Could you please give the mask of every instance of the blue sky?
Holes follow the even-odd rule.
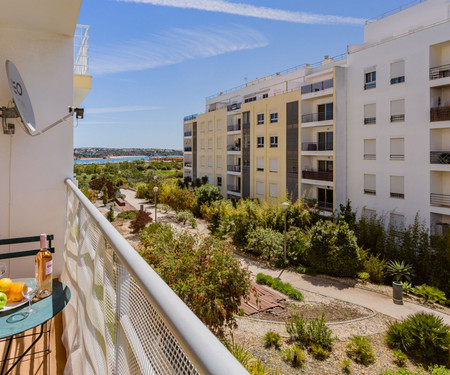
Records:
[[[260,0],[84,0],[77,23],[90,25],[90,70],[93,77],[91,91],[83,103],[85,118],[74,131],[74,147],[130,147],[181,148],[183,116],[195,113],[203,113],[206,96],[243,84],[246,79],[250,80],[305,63],[320,61],[324,55],[334,56],[346,52],[346,46],[363,42],[363,21],[404,4],[405,0],[380,0],[376,2],[364,0],[280,0],[276,1]]]

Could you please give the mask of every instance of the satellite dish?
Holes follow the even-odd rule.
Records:
[[[18,112],[20,116],[26,130],[28,134],[33,135],[36,133],[36,127],[34,114],[30,98],[26,89],[26,87],[16,67],[11,61],[7,60],[6,63],[6,71],[8,79],[9,86]]]
[[[83,119],[84,115],[84,109],[80,108],[68,107],[69,113],[60,119],[40,131],[37,131],[35,119],[31,101],[23,81],[18,70],[11,61],[7,60],[6,63],[6,70],[9,86],[16,106],[12,108],[0,108],[3,125],[5,134],[13,134],[13,132],[5,132],[6,124],[6,118],[13,118],[20,117],[26,131],[29,135],[34,136],[40,135],[73,116],[73,113],[76,113],[76,119]],[[12,124],[7,124],[12,126]]]

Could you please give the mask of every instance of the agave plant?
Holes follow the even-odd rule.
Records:
[[[387,264],[386,271],[389,276],[393,276],[394,280],[398,282],[401,282],[403,278],[410,282],[411,280],[411,276],[415,276],[413,271],[412,266],[413,265],[407,264],[403,261],[399,262],[400,261],[391,261]]]

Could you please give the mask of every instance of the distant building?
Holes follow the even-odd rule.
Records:
[[[450,223],[450,5],[446,0],[417,1],[408,8],[388,13],[365,22],[364,44],[348,46],[347,55],[326,58],[315,64],[307,64],[248,82],[240,87],[206,98],[206,113],[184,117],[184,175],[194,179],[207,175],[210,183],[219,186],[227,198],[251,197],[268,200],[275,199],[285,192],[295,199],[303,195],[308,199],[313,199],[326,214],[351,199],[353,208],[363,215],[387,215],[387,221],[400,228],[412,222],[417,212],[434,230],[441,231]]]

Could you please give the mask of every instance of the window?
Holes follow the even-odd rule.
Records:
[[[364,139],[364,160],[376,160],[376,140],[374,139]]]
[[[376,175],[374,174],[364,174],[364,194],[375,195],[376,195]]]
[[[376,104],[374,103],[372,104],[368,104],[364,105],[364,125],[373,124],[377,123],[376,122]]]
[[[371,89],[376,87],[376,71],[373,71],[365,73],[365,80],[364,89],[366,90]]]
[[[402,100],[397,100],[391,101],[390,105],[391,115],[391,122],[401,122],[405,121],[405,103],[404,99],[400,99]]]
[[[201,167],[205,167],[205,158],[206,157],[202,156],[201,155],[200,162]]]
[[[200,140],[201,149],[205,149],[205,140],[203,139]]]
[[[213,121],[209,121],[208,124],[208,131],[212,132],[213,130]]]
[[[390,176],[390,197],[404,199],[404,177],[402,176]]]
[[[218,131],[222,130],[222,120],[217,120],[217,130],[220,130]]]
[[[268,93],[266,93],[262,95],[262,97],[263,99],[268,98]]]
[[[278,171],[278,164],[277,159],[269,159],[269,172],[272,172],[277,173]]]
[[[391,138],[390,141],[390,160],[404,160],[404,138]]]
[[[329,189],[318,188],[318,207],[322,209],[331,210],[333,209],[333,190]]]
[[[217,149],[221,149],[222,147],[222,138],[218,137],[217,140]]]
[[[318,105],[318,116],[317,121],[333,120],[333,104],[332,102],[330,103],[322,104]]]
[[[376,218],[376,210],[370,209],[364,207],[362,211],[362,215],[361,216],[368,220],[375,220]]]
[[[251,101],[256,101],[256,96],[255,96],[248,98],[244,99],[244,103],[253,102]]]
[[[201,122],[200,125],[201,132],[205,132],[205,123],[203,122]]]
[[[318,171],[321,172],[333,172],[333,161],[331,160],[319,160],[318,163]]]
[[[328,151],[333,150],[333,132],[319,132],[318,135],[318,150],[321,151]]]
[[[217,168],[222,168],[222,158],[221,156],[217,156],[216,165],[217,163]]]
[[[258,125],[263,124],[264,124],[264,114],[262,113],[258,114],[257,115],[257,123]]]
[[[278,136],[271,136],[270,139],[270,147],[274,148],[278,147]]]
[[[391,69],[391,73],[390,77],[391,77],[390,81],[391,85],[405,82],[405,75],[404,62],[403,60],[391,64],[390,69]]]
[[[270,196],[275,198],[278,197],[278,188],[277,184],[269,184],[269,194]]]
[[[209,139],[208,140],[208,149],[212,149],[213,147],[213,139],[211,138]]]
[[[257,137],[257,147],[259,148],[263,148],[264,146],[264,137]]]
[[[208,182],[211,186],[213,183],[213,176],[214,175],[210,174],[208,176]]]
[[[256,182],[256,194],[260,195],[264,195],[264,183],[262,182]]]
[[[270,123],[277,123],[278,121],[278,113],[276,112],[272,113],[270,115]]]
[[[404,215],[399,214],[395,213],[390,213],[390,225],[392,229],[396,232],[402,232],[404,228],[404,222],[405,220]]]
[[[212,167],[213,165],[213,160],[212,156],[209,156],[208,159],[208,167]]]
[[[257,160],[257,171],[264,171],[264,158],[262,157],[258,157]]]
[[[217,186],[220,187],[222,186],[222,178],[221,176],[217,176]]]

